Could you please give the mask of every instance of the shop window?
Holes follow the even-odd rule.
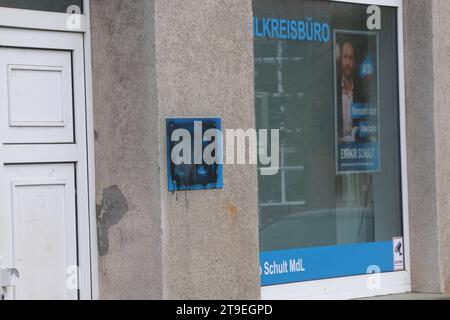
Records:
[[[280,172],[275,176],[259,176],[259,218],[262,286],[366,274],[373,271],[391,272],[404,270],[401,179],[397,29],[397,7],[371,7],[367,5],[328,1],[306,0],[254,0],[255,81],[257,129],[280,129]]]

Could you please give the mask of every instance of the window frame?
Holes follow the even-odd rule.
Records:
[[[335,2],[369,5],[389,6],[397,9],[397,25],[398,59],[399,103],[401,171],[402,211],[405,252],[405,271],[392,272],[373,275],[364,275],[296,283],[262,287],[261,292],[263,300],[293,299],[352,299],[409,292],[412,290],[411,279],[410,245],[409,220],[408,178],[407,163],[406,120],[405,83],[404,56],[404,37],[403,0],[324,0]],[[370,282],[376,285],[371,287]]]
[[[89,31],[87,27],[89,14],[89,0],[83,0],[84,13],[79,15],[80,19],[80,28],[75,30],[68,28],[67,23],[68,19],[71,15],[71,14],[55,12],[24,9],[20,9],[5,7],[0,7],[0,27],[9,27],[25,29],[31,29],[55,31],[74,32],[87,34]]]

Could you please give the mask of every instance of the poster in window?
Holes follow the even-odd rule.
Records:
[[[380,171],[379,95],[378,72],[378,37],[376,33],[366,32],[335,30],[334,35],[335,71],[335,103],[336,125],[336,166],[337,174],[362,173],[371,173]]]

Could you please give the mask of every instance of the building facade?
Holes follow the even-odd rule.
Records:
[[[450,143],[445,122],[450,118],[449,80],[450,60],[450,3],[446,0],[136,0],[0,1],[0,204],[0,259],[2,296],[6,299],[347,299],[409,292],[450,293]],[[177,163],[172,157],[182,141],[173,137],[175,127],[196,137],[200,122],[200,153],[208,149],[206,142],[215,142],[214,158],[223,153],[224,163]],[[206,125],[221,131],[223,139],[207,139]],[[199,153],[194,140],[192,159]],[[244,147],[232,147],[243,137]],[[178,155],[191,154],[191,145]]]

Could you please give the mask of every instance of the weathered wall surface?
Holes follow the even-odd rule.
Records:
[[[96,132],[96,173],[99,234],[101,298],[178,299],[256,299],[260,297],[258,246],[257,172],[255,166],[233,166],[224,168],[225,189],[221,190],[186,192],[171,194],[167,191],[167,178],[165,139],[165,118],[170,117],[221,117],[223,128],[255,128],[253,81],[252,9],[250,0],[203,1],[193,0],[136,0],[130,1],[108,0],[91,0],[91,9],[95,128]]]
[[[159,182],[159,149],[157,108],[155,68],[154,1],[140,0],[124,1],[120,0],[91,0],[92,57],[93,71],[96,168],[98,230],[99,234],[100,299],[162,299],[161,238],[161,208],[160,204],[161,192]]]
[[[413,290],[424,292],[439,292],[439,277],[437,271],[439,269],[438,256],[437,220],[436,205],[435,154],[434,116],[434,98],[433,81],[424,81],[424,79],[433,79],[432,24],[431,16],[432,12],[432,1],[409,0],[404,2],[405,8],[405,51],[406,103],[408,151],[408,175],[409,181],[411,256]],[[435,272],[428,272],[428,270],[435,270]]]
[[[450,28],[450,1],[442,0],[434,0],[433,5],[433,42],[434,78],[435,112],[435,119],[437,172],[436,176],[437,194],[437,204],[439,251],[440,275],[441,292],[450,293],[450,132],[449,128],[450,118],[450,40],[449,32]]]
[[[449,292],[450,270],[449,252],[450,248],[450,140],[448,125],[450,118],[450,101],[448,94],[450,87],[450,39],[447,34],[450,27],[450,2],[443,0],[404,0],[405,36],[406,97],[409,183],[412,283],[414,291],[436,293]]]
[[[252,20],[251,0],[203,0],[157,0],[155,4],[155,11],[158,103],[160,115],[160,135],[164,136],[165,128],[164,119],[168,117],[221,117],[223,129],[255,128]],[[255,299],[260,297],[258,242],[257,171],[255,166],[242,165],[238,166],[224,166],[225,189],[221,190],[187,192],[171,194],[167,192],[166,166],[162,166],[161,188],[163,192],[163,255],[164,297],[171,299]]]

